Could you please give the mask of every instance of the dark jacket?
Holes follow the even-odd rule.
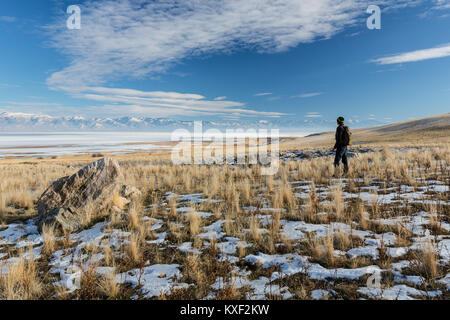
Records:
[[[336,137],[336,143],[334,147],[336,149],[341,148],[348,145],[344,140],[344,136],[346,129],[344,125],[342,124],[337,127],[336,132],[335,139]]]

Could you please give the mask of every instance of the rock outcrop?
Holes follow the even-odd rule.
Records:
[[[88,165],[71,176],[61,178],[53,182],[47,190],[42,194],[37,203],[38,215],[38,225],[41,231],[43,224],[55,224],[56,230],[64,230],[74,232],[81,228],[86,219],[86,215],[92,214],[92,211],[98,212],[109,209],[112,203],[112,199],[114,194],[119,191],[122,174],[118,162],[110,158],[105,158]]]

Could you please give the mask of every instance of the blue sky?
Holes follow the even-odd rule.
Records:
[[[0,40],[3,44],[0,53],[0,111],[91,117],[142,116],[181,119],[290,119],[318,121],[332,121],[341,114],[357,125],[371,120],[390,122],[449,112],[450,102],[450,0],[380,1],[350,0],[246,0],[215,0],[151,1],[127,0],[87,1],[17,0],[0,3]],[[382,30],[369,30],[365,24],[369,15],[365,11],[369,4],[378,4],[382,9]],[[81,30],[68,30],[66,7],[77,3],[81,9]]]

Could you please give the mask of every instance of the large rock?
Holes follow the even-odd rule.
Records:
[[[50,225],[54,224],[57,228],[55,233],[60,234],[62,230],[72,233],[77,231],[81,229],[83,225],[82,216],[78,213],[72,208],[66,208],[60,207],[50,211],[46,215],[41,218],[40,223],[40,231],[44,225]]]
[[[97,212],[108,209],[112,204],[113,195],[117,192],[120,187],[119,183],[122,176],[119,164],[113,159],[109,158],[105,158],[88,165],[71,176],[61,178],[53,182],[50,186],[41,196],[37,203],[39,228],[41,229],[44,224],[54,224],[59,230],[63,229],[67,231],[74,232],[80,229],[85,221],[86,214],[93,210]]]

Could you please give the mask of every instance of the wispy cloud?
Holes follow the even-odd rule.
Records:
[[[441,10],[450,9],[450,0],[435,0],[433,1],[435,5],[433,7],[434,10]]]
[[[318,96],[324,94],[321,92],[312,92],[310,93],[305,93],[293,96],[291,97],[296,98],[309,98]]]
[[[329,38],[349,26],[355,25],[364,14],[369,0],[286,0],[282,1],[264,0],[212,0],[208,1],[188,0],[157,0],[150,2],[130,0],[108,0],[106,1],[85,1],[82,7],[82,30],[66,30],[65,25],[65,16],[52,25],[48,26],[53,46],[71,58],[71,64],[62,70],[54,73],[48,78],[48,84],[53,87],[67,86],[96,85],[104,83],[110,79],[125,76],[142,77],[165,70],[171,65],[187,57],[214,52],[229,52],[237,48],[251,48],[260,52],[280,52],[304,43]],[[395,3],[399,1],[383,1],[383,3]]]
[[[0,22],[6,22],[11,23],[16,21],[17,19],[17,18],[10,16],[0,16]]]
[[[53,107],[58,107],[62,105],[58,103],[42,102],[21,102],[13,101],[9,101],[4,104],[11,106],[24,107],[48,107],[46,106]]]
[[[271,95],[274,93],[270,93],[266,92],[268,93],[258,93],[254,95],[254,96],[258,97]]]
[[[225,96],[219,96],[221,97],[217,97],[213,100],[218,101],[219,101],[227,99],[227,97]]]
[[[320,118],[323,116],[320,113],[316,112],[310,112],[306,114],[305,117],[308,118]]]
[[[428,49],[425,49],[402,53],[385,57],[376,59],[369,61],[371,62],[383,65],[404,63],[422,61],[432,59],[442,58],[450,56],[450,43],[442,46]]]
[[[113,109],[125,107],[136,112],[148,113],[153,112],[159,115],[219,115],[223,117],[254,116],[278,117],[284,114],[275,112],[264,112],[248,109],[243,103],[217,99],[209,100],[202,96],[180,96],[176,93],[160,93],[104,88],[109,81],[127,78],[154,78],[175,64],[190,57],[220,52],[229,53],[241,49],[250,49],[258,52],[271,53],[284,51],[301,44],[329,38],[349,27],[361,22],[368,4],[374,2],[367,0],[215,0],[204,1],[192,0],[107,0],[101,1],[83,0],[81,30],[67,30],[66,25],[67,16],[63,14],[47,28],[51,45],[69,58],[69,65],[47,77],[47,83],[52,89],[63,90],[78,97],[108,104]],[[406,6],[418,0],[381,0],[375,2],[386,6]],[[311,97],[321,93],[304,94],[302,98]],[[265,96],[273,93],[260,93],[255,96]]]
[[[444,13],[445,10],[450,10],[450,0],[432,0],[430,5],[427,10],[426,10],[418,15],[419,17],[424,18],[437,14],[437,15],[442,18],[447,17],[450,15],[448,13]]]
[[[190,94],[174,92],[150,91],[143,91],[130,89],[99,87],[86,87],[81,90],[74,91],[70,91],[72,96],[79,98],[102,103],[104,108],[109,112],[127,114],[131,112],[142,115],[162,117],[177,116],[188,116],[253,117],[257,116],[264,117],[279,117],[287,114],[276,112],[255,111],[247,108],[245,103],[227,100],[224,96],[219,99],[208,100],[204,96],[197,94]]]

